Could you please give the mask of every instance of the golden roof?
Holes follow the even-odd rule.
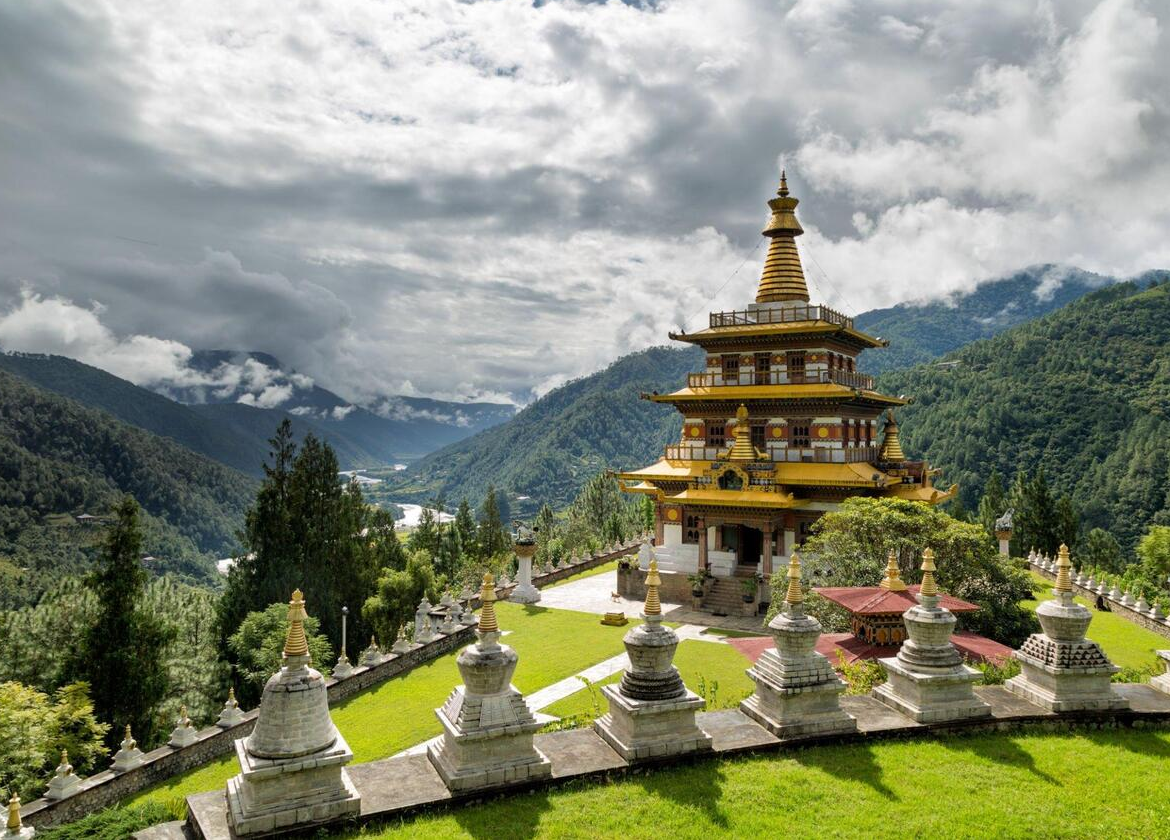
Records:
[[[297,589],[293,594],[289,605],[288,618],[290,623],[283,652],[286,657],[302,657],[310,655],[305,634],[303,623],[307,616],[305,609],[305,603],[301,590]]]
[[[792,486],[831,486],[883,488],[899,484],[900,479],[888,475],[867,463],[832,463],[772,462],[769,476],[774,483]],[[652,481],[685,481],[710,474],[714,462],[695,460],[675,460],[663,458],[651,465],[634,471],[617,473],[615,477],[627,481],[640,481],[639,485],[624,488],[629,491],[649,493],[656,489]]]
[[[698,400],[740,401],[754,399],[853,399],[859,394],[869,400],[890,405],[905,405],[907,400],[882,394],[872,390],[857,389],[833,383],[809,384],[745,385],[687,387],[671,393],[648,395],[646,399],[659,403],[672,403]]]
[[[891,591],[904,591],[908,588],[906,584],[900,577],[900,571],[895,552],[891,551],[888,556],[888,560],[885,575],[879,585],[880,588]]]
[[[889,488],[889,494],[903,500],[924,502],[934,505],[940,504],[952,498],[957,494],[958,484],[952,484],[950,488],[944,491],[929,485],[898,484]]]
[[[691,333],[668,333],[669,337],[675,340],[701,344],[707,339],[748,338],[776,335],[801,335],[843,334],[864,346],[874,348],[887,347],[890,342],[872,336],[852,328],[821,319],[745,324],[710,327]]]
[[[725,490],[715,487],[689,488],[675,495],[667,496],[662,500],[668,502],[730,507],[770,508],[783,509],[799,506],[800,502],[790,493],[780,491],[756,490]]]
[[[900,445],[899,430],[891,409],[887,413],[887,422],[885,428],[884,437],[880,452],[880,456],[883,461],[898,462],[907,460]]]
[[[767,202],[772,214],[762,235],[771,238],[755,302],[760,303],[788,301],[809,301],[809,295],[795,239],[804,232],[794,212],[800,200],[790,196],[786,181],[786,174],[782,172],[779,190],[776,197]]]

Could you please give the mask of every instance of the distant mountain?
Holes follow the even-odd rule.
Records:
[[[478,502],[490,482],[516,499],[530,507],[547,501],[555,506],[568,503],[587,477],[602,468],[628,468],[649,463],[679,434],[680,420],[675,409],[639,400],[640,391],[672,391],[682,386],[686,373],[702,368],[704,354],[696,347],[674,349],[654,348],[622,358],[604,370],[569,383],[529,405],[508,422],[429,455],[403,473],[388,474],[384,495],[403,501],[420,501],[441,493],[450,501],[465,497]],[[854,320],[859,329],[890,339],[891,347],[862,354],[862,369],[883,371],[935,358],[975,338],[983,338],[1057,308],[1114,279],[1075,270],[1047,266],[1024,270],[1008,278],[984,284],[947,304],[906,305],[863,313]],[[893,392],[916,395],[912,385],[906,383]]]
[[[350,459],[341,458],[346,467],[368,467],[416,458],[512,418],[515,412],[514,406],[490,403],[458,403],[399,396],[384,398],[372,410],[350,403],[297,372],[284,369],[278,359],[266,353],[206,350],[195,353],[189,366],[213,377],[217,371],[240,371],[244,376],[221,387],[166,388],[167,395],[187,404],[205,406],[240,404],[266,410],[277,410],[299,418],[322,430],[328,438],[345,442],[335,448],[349,451]]]
[[[972,341],[988,338],[1011,327],[1051,312],[1095,289],[1117,281],[1113,278],[1065,267],[1043,265],[1029,268],[1009,277],[980,285],[974,291],[947,301],[920,305],[908,304],[865,312],[855,318],[855,326],[864,332],[890,340],[889,349],[862,354],[859,367],[865,372],[874,373],[909,367],[933,359]]]
[[[155,558],[147,562],[155,571],[170,571],[195,580],[214,578],[213,559],[236,549],[235,537],[255,489],[254,479],[195,453],[171,440],[125,424],[106,412],[89,407],[0,370],[0,580],[31,596],[38,584],[59,573],[80,571],[94,554],[96,532],[73,519],[82,512],[103,517],[123,494],[133,494],[145,511],[146,549]],[[4,601],[12,600],[7,586],[0,586]]]
[[[1056,492],[1070,494],[1082,512],[1084,528],[1101,527],[1111,532],[1129,549],[1150,523],[1170,524],[1170,317],[1170,272],[1154,272],[1141,283],[1123,283],[1094,292],[1042,318],[1015,327],[989,340],[974,342],[945,357],[954,366],[924,365],[884,374],[878,382],[889,391],[913,394],[914,402],[899,411],[903,448],[943,469],[945,480],[959,482],[961,502],[970,509],[976,504],[992,467],[1005,476],[1042,466]],[[1160,276],[1163,284],[1150,287]]]

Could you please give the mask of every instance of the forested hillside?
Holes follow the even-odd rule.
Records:
[[[1125,548],[1130,549],[1149,523],[1170,523],[1170,310],[1170,286],[1126,283],[1099,290],[1045,317],[1014,328],[994,338],[969,345],[945,358],[958,363],[953,367],[921,366],[882,375],[880,382],[886,392],[913,394],[914,403],[900,410],[903,447],[913,456],[924,456],[944,470],[946,480],[960,483],[962,503],[970,509],[976,504],[992,467],[1009,478],[1021,468],[1031,471],[1041,465],[1056,492],[1069,493],[1082,512],[1084,528],[1100,527],[1112,532]]]
[[[639,399],[640,392],[676,390],[687,374],[702,366],[702,352],[696,348],[654,348],[624,357],[598,373],[568,383],[525,408],[510,421],[448,447],[420,461],[407,475],[388,477],[400,483],[394,497],[405,501],[429,499],[440,493],[453,500],[465,496],[478,501],[492,483],[512,496],[529,496],[536,503],[547,503],[556,507],[566,505],[586,481],[601,468],[632,468],[660,457],[663,446],[679,437],[681,420],[676,410]],[[524,513],[524,505],[512,502],[515,512]]]
[[[84,512],[104,516],[123,493],[133,494],[147,513],[145,551],[155,556],[155,571],[175,571],[192,578],[212,578],[212,557],[230,552],[255,485],[249,477],[196,454],[174,442],[120,422],[110,415],[38,387],[0,370],[0,578],[26,592],[39,586],[47,576],[81,570],[92,556],[95,527],[77,526],[70,516]]]

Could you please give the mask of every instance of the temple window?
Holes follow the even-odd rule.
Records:
[[[766,431],[766,420],[751,420],[750,433],[750,440],[754,448],[762,450],[766,448]]]
[[[770,384],[771,352],[767,353],[755,353],[754,364],[755,375],[754,373],[755,384],[760,385]]]
[[[805,373],[805,353],[802,351],[790,351],[786,353],[786,365],[789,382],[795,383],[799,383],[803,381]]]
[[[697,544],[699,540],[699,517],[692,514],[687,514],[685,518],[685,526],[683,530],[683,543]]]
[[[737,384],[739,380],[739,374],[740,358],[738,354],[731,354],[721,356],[722,372],[722,380],[724,384]]]
[[[795,448],[809,448],[811,441],[811,419],[794,419],[790,421],[788,426],[789,434],[789,445]]]
[[[710,419],[705,421],[705,427],[706,445],[709,447],[721,447],[725,446],[726,440],[726,421],[719,419]]]

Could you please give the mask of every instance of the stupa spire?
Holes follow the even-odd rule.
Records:
[[[929,598],[933,598],[937,597],[939,592],[935,576],[937,568],[934,562],[934,553],[932,549],[928,548],[923,551],[923,562],[921,568],[923,575],[920,592],[923,597]]]
[[[489,633],[499,633],[499,627],[494,605],[496,598],[493,576],[489,573],[484,574],[480,597],[482,605],[478,628],[481,637]]]
[[[659,587],[662,581],[658,571],[657,559],[650,559],[649,570],[645,582],[647,589],[643,612],[646,617],[655,616],[660,617],[662,613],[659,595]]]
[[[735,461],[755,461],[760,457],[751,441],[751,430],[749,422],[749,413],[746,405],[741,404],[737,410],[734,431],[734,443],[728,451],[728,459]]]
[[[1072,592],[1072,588],[1070,574],[1071,563],[1069,550],[1066,544],[1062,543],[1059,548],[1058,557],[1056,564],[1057,576],[1053,589],[1054,593],[1060,594]]]
[[[906,584],[901,578],[895,551],[890,551],[888,555],[887,565],[883,579],[879,584],[880,588],[890,591],[904,591],[908,588]]]
[[[304,621],[308,617],[305,608],[305,602],[301,590],[297,589],[293,593],[290,601],[288,614],[289,626],[283,652],[285,660],[303,657],[307,664],[309,657],[309,650],[304,629]]]
[[[756,303],[792,301],[809,302],[809,294],[795,240],[803,231],[794,212],[800,200],[790,196],[786,180],[786,174],[783,170],[777,197],[767,202],[772,214],[763,234],[771,239],[757,293]]]
[[[907,460],[901,447],[898,427],[892,409],[887,411],[887,422],[885,428],[883,441],[879,455],[880,460],[890,462],[898,462]]]
[[[797,552],[793,551],[791,555],[787,573],[788,583],[787,592],[785,598],[785,603],[789,605],[795,605],[803,603],[804,599],[803,591],[801,585],[801,564]]]

